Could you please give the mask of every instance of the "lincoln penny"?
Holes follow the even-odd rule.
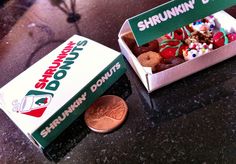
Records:
[[[121,98],[117,96],[111,95],[106,95],[97,99],[89,108],[85,113],[85,121],[88,127],[92,130],[96,132],[102,133],[106,133],[110,132],[119,126],[123,123],[126,117],[128,110],[128,108],[126,102]]]

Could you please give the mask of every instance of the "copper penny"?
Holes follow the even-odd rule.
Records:
[[[126,102],[121,98],[117,96],[111,95],[106,95],[99,98],[89,107],[85,113],[85,121],[88,127],[92,130],[96,132],[102,133],[106,133],[110,132],[119,126],[123,123],[126,117],[128,110],[128,108]]]

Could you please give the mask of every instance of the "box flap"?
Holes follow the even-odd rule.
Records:
[[[119,32],[118,37],[120,38],[122,34],[123,34],[130,31],[130,26],[128,20],[126,20],[123,24]]]
[[[217,22],[216,20],[217,26],[219,28],[223,27],[222,26],[222,24],[224,29],[227,33],[231,33],[236,31],[233,29],[236,29],[236,22],[235,18],[230,15],[224,11],[219,11],[221,12],[218,12],[212,15],[216,18]],[[228,21],[225,21],[226,20]]]
[[[142,81],[144,85],[147,89],[148,91],[149,89],[149,85],[147,79],[147,75],[148,77],[147,73],[139,62],[138,60],[132,53],[128,47],[122,39],[123,38],[119,38],[118,41],[119,44],[121,49],[122,54],[124,55],[130,64],[133,68],[136,73],[139,77],[141,81]],[[122,35],[122,34],[123,33],[119,34]],[[126,32],[128,31],[123,31]],[[121,37],[120,35],[119,37]]]
[[[236,5],[236,1],[234,0],[177,0],[173,0],[169,2],[152,9],[136,16],[129,19],[128,21],[135,37],[136,41],[138,45],[142,45],[162,36],[167,33],[200,19],[212,14],[230,7]]]

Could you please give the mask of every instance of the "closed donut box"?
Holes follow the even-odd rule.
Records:
[[[236,20],[227,13],[221,10],[231,7],[236,4],[236,2],[232,0],[198,1],[174,0],[152,9],[126,20],[123,25],[118,35],[118,42],[122,53],[126,58],[144,85],[148,92],[151,92],[155,90],[194,73],[204,69],[236,55]]]
[[[115,82],[125,73],[126,68],[123,57],[120,53],[82,36],[74,35],[64,43],[16,77],[0,89],[0,107],[9,117],[22,131],[38,148],[43,149],[49,145],[54,139],[76,119],[100,96]]]

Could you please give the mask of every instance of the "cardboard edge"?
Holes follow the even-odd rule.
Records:
[[[140,79],[147,90],[149,90],[149,85],[147,78],[148,74],[143,67],[139,62],[137,59],[130,50],[124,42],[122,38],[120,38],[119,37],[118,42],[120,46],[121,52],[125,57],[128,61],[129,63],[132,67],[136,74]]]
[[[33,137],[30,133],[24,130],[17,125],[16,125],[14,121],[13,122],[21,131],[31,142],[32,144],[41,150],[40,145]],[[12,117],[10,112],[7,111],[9,110],[4,110],[5,106],[4,108],[4,101],[3,96],[0,92],[0,108],[8,117],[8,118],[12,120]]]
[[[222,10],[223,11],[220,11],[216,13],[213,14],[216,19],[216,23],[219,28],[221,28],[222,24],[224,24],[224,27],[223,27],[225,31],[229,33],[230,32],[236,32],[235,29],[236,31],[236,19],[226,12]],[[225,21],[226,19],[227,21],[227,22]]]
[[[4,104],[3,95],[1,93],[1,89],[0,92],[0,109],[4,111],[3,109],[5,105]]]
[[[121,27],[121,28],[118,34],[118,38],[120,38],[122,34],[128,32],[130,29],[128,21],[128,19],[126,19],[122,26]]]

